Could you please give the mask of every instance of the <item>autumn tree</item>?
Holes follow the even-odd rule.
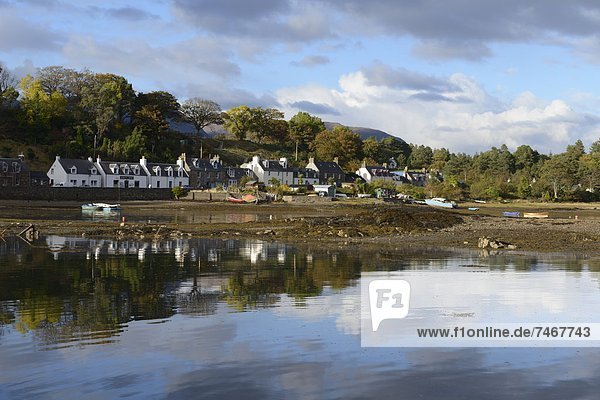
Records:
[[[347,127],[338,125],[334,127],[331,131],[327,130],[322,131],[316,136],[313,147],[318,159],[331,161],[337,156],[341,165],[347,165],[350,161],[362,158],[362,141],[359,135]]]
[[[305,112],[299,112],[291,118],[288,123],[290,137],[297,145],[299,150],[303,150],[305,151],[310,149],[317,134],[325,130],[325,126],[321,119],[315,116],[313,116]]]
[[[221,109],[220,105],[213,101],[202,99],[197,97],[193,97],[183,102],[180,109],[182,117],[184,120],[193,124],[196,130],[197,135],[200,136],[202,129],[211,124],[221,124],[223,121],[221,115]]]
[[[21,105],[23,109],[26,123],[33,128],[35,132],[39,135],[58,124],[59,120],[64,116],[66,109],[66,99],[59,93],[55,91],[50,94],[45,93],[39,80],[35,79],[28,75],[21,80],[19,85],[22,93]]]
[[[231,109],[224,113],[223,112],[224,127],[239,140],[245,140],[248,134],[252,131],[253,125],[253,115],[250,108],[244,105],[242,105]]]

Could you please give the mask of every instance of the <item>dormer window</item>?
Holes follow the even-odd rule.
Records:
[[[90,174],[92,175],[96,175],[97,173],[97,169],[94,167],[93,166],[90,170]]]
[[[136,164],[133,168],[133,172],[135,175],[139,175],[140,173],[140,167],[137,165]]]
[[[130,170],[129,165],[125,164],[123,164],[121,165],[121,169],[123,173],[124,174],[130,174]]]
[[[15,173],[20,173],[21,169],[21,164],[17,162],[13,162],[13,169]]]
[[[119,168],[117,164],[110,164],[109,167],[112,173],[113,174],[117,174],[119,170]]]
[[[266,159],[263,163],[266,169],[267,168],[269,167],[269,161],[267,160]]]
[[[183,177],[183,171],[182,169],[178,169],[178,177]]]
[[[173,175],[173,169],[172,167],[168,167],[166,168],[167,174],[170,177],[174,176]]]
[[[2,172],[6,173],[7,171],[8,173],[8,164],[6,162],[2,162]]]
[[[73,174],[77,174],[77,168],[74,166],[73,165],[70,169],[70,173]]]
[[[161,170],[160,166],[155,166],[154,165],[153,170],[156,176],[157,175],[161,175]]]

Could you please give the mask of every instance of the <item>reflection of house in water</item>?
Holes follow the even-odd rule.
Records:
[[[278,243],[272,243],[257,241],[246,241],[243,247],[241,243],[237,244],[239,246],[239,253],[241,257],[250,260],[251,264],[255,264],[259,261],[276,260],[280,264],[284,264],[286,260],[288,250],[288,246]]]
[[[175,291],[176,304],[178,313],[183,314],[199,316],[210,315],[215,314],[219,303],[223,294],[223,288],[227,287],[229,278],[220,276],[203,276],[201,277],[194,277],[180,283],[179,287]]]

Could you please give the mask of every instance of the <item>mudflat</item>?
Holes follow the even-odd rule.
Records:
[[[421,205],[388,203],[372,199],[359,200],[346,200],[327,203],[305,204],[274,203],[258,205],[180,201],[123,202],[121,214],[90,217],[83,216],[78,202],[0,202],[0,233],[5,236],[19,233],[27,225],[34,224],[43,236],[49,234],[108,238],[152,240],[168,237],[256,238],[294,243],[310,243],[319,242],[331,246],[359,246],[406,247],[427,246],[476,248],[480,237],[486,237],[509,244],[518,251],[575,252],[587,255],[600,255],[600,204],[560,203],[465,203],[453,211]],[[548,212],[549,218],[544,219],[509,218],[501,215],[503,211]],[[469,211],[467,207],[478,207],[478,211]]]

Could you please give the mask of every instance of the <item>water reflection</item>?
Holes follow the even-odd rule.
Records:
[[[372,271],[458,271],[467,268],[483,268],[501,272],[534,274],[549,270],[570,271],[564,276],[593,281],[585,295],[597,300],[600,290],[595,272],[600,272],[599,261],[570,255],[515,255],[427,249],[368,250],[330,249],[323,246],[293,247],[282,243],[212,239],[175,239],[153,242],[122,241],[48,236],[31,245],[13,237],[0,242],[0,357],[3,361],[3,373],[0,377],[0,398],[62,398],[85,397],[182,398],[199,397],[344,398],[392,397],[401,393],[408,398],[499,398],[595,398],[600,387],[600,365],[596,349],[579,350],[495,349],[363,349],[359,348],[360,302],[356,285],[361,273]],[[571,373],[565,378],[564,367]]]

